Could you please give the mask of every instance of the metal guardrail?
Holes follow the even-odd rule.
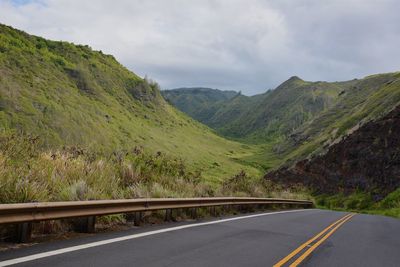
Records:
[[[139,212],[169,209],[192,208],[233,205],[255,205],[278,204],[300,206],[307,208],[313,206],[312,201],[287,199],[267,198],[250,198],[228,197],[216,197],[212,198],[160,198],[138,199],[114,200],[73,201],[65,202],[47,202],[29,203],[7,204],[0,204],[0,224],[15,223],[34,222],[59,219],[96,216],[125,213]]]

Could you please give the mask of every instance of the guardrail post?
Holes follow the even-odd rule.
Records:
[[[246,211],[244,205],[239,205],[238,209],[239,211],[239,213],[246,213]]]
[[[230,210],[230,207],[227,205],[223,205],[222,208],[222,212],[225,214],[229,214]]]
[[[140,226],[142,222],[142,212],[135,212],[134,215],[134,225],[136,226]]]
[[[215,206],[211,206],[210,208],[210,212],[213,217],[216,217],[217,216],[216,207]]]
[[[96,218],[95,216],[89,216],[91,217],[87,217],[87,233],[93,233],[95,232],[95,228]]]
[[[84,233],[94,233],[95,231],[96,216],[90,216],[88,217],[87,217],[75,219],[74,226],[75,224],[75,231],[81,232]]]
[[[173,217],[172,219],[172,209],[166,209],[165,212],[165,221],[170,222],[168,221],[172,221]]]
[[[16,230],[15,241],[18,243],[26,243],[26,242],[30,241],[31,237],[32,229],[32,223],[30,222],[26,222],[24,223],[20,223],[16,225]]]
[[[182,209],[177,209],[176,212],[176,219],[179,220],[182,218],[182,213],[183,213]]]
[[[197,219],[197,208],[192,208],[191,211],[191,215],[192,219]]]
[[[124,213],[125,220],[128,222],[134,222],[135,214],[136,213],[126,213],[125,215]]]

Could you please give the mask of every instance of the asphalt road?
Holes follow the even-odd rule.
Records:
[[[362,215],[360,214],[340,220],[348,213],[311,209],[313,210],[296,211],[281,213],[246,215],[235,217],[188,223],[174,223],[158,226],[146,226],[121,232],[102,234],[72,240],[56,241],[0,253],[0,266],[18,261],[26,261],[13,266],[160,266],[273,266],[289,255],[303,244],[303,248],[282,266],[288,266],[312,248],[312,252],[300,262],[300,266],[400,266],[400,220],[381,216]],[[327,230],[318,236],[323,229]],[[311,243],[306,242],[314,237]],[[331,228],[327,227],[336,222]]]

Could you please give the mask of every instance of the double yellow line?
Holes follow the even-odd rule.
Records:
[[[288,266],[293,267],[297,266],[308,256],[321,244],[330,236],[341,226],[346,222],[352,218],[356,214],[347,214],[347,215],[336,221],[327,227],[315,236],[304,243],[297,248],[284,258],[274,265],[274,267],[280,267],[289,261],[295,256],[299,254],[304,248],[309,247],[306,251],[302,254],[292,263]],[[309,245],[315,241],[317,241],[313,245]]]

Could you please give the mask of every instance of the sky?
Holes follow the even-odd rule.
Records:
[[[0,0],[0,22],[45,38],[89,45],[94,49],[113,55],[130,70],[141,76],[147,76],[157,81],[163,89],[198,86],[225,89],[239,90],[248,95],[260,93],[275,87],[293,75],[309,81],[338,81],[358,78],[377,73],[400,71],[400,1],[392,0],[259,0],[84,0]]]

